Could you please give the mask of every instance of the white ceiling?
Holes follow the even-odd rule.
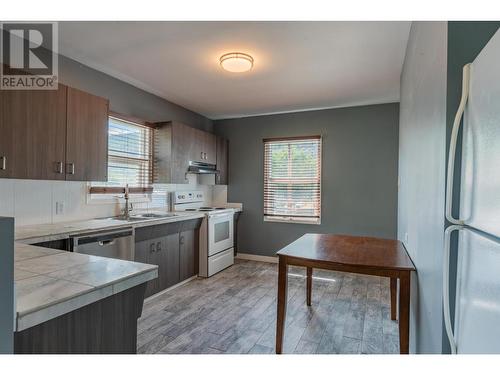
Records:
[[[60,53],[166,99],[213,119],[227,118],[270,113],[393,102],[399,100],[399,81],[411,22],[60,22],[59,27]],[[237,74],[223,71],[217,61],[222,54],[235,51],[250,53],[255,59],[254,67],[250,72]]]

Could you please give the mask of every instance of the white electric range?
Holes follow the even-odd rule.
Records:
[[[205,215],[200,228],[199,245],[199,276],[205,277],[209,277],[234,264],[234,235],[233,231],[234,213],[234,209],[222,207],[208,207],[204,206],[204,195],[202,191],[178,191],[171,193],[170,199],[171,211],[192,211],[203,212]]]

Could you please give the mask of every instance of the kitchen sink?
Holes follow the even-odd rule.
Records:
[[[147,218],[134,216],[131,216],[128,218],[121,217],[117,219],[119,220],[128,221],[130,222],[137,221],[142,221],[147,220]]]
[[[152,213],[146,213],[142,214],[138,214],[130,215],[128,219],[122,216],[118,216],[102,218],[98,219],[99,220],[112,220],[123,221],[134,222],[139,221],[150,220],[166,218],[178,216],[177,214],[169,213],[162,214]]]
[[[131,218],[150,219],[156,219],[172,217],[178,216],[178,215],[171,213],[160,214],[154,213],[146,213],[142,214],[136,214],[131,216]]]

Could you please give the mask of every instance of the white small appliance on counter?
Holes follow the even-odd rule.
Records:
[[[190,211],[203,212],[205,215],[200,228],[199,243],[199,276],[204,277],[209,277],[234,264],[234,232],[233,234],[234,209],[223,207],[208,207],[204,206],[204,195],[202,191],[177,191],[171,193],[170,202],[172,211]]]

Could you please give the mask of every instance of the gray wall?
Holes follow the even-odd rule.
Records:
[[[262,116],[214,121],[215,132],[229,138],[229,173],[228,202],[242,202],[244,210],[239,222],[239,252],[271,256],[282,247],[307,232],[340,233],[377,236],[389,238],[396,238],[397,212],[398,103]],[[322,195],[322,225],[311,225],[263,222],[263,138],[287,136],[312,135],[321,134],[323,138]]]
[[[13,265],[14,251],[13,247],[14,235],[14,219],[10,218],[0,217],[0,353],[13,353],[13,336],[14,308],[13,304],[14,298],[14,278]]]
[[[461,95],[462,83],[462,73],[463,65],[472,62],[481,51],[500,26],[500,22],[496,21],[489,22],[475,21],[459,21],[457,22],[448,22],[448,53],[447,76],[447,92],[446,97],[447,115],[446,119],[447,129],[447,140],[446,145],[448,147],[455,114],[458,107]],[[454,177],[453,208],[455,217],[459,216],[460,177],[461,165],[459,162],[461,154],[461,136],[459,136],[459,141],[457,145],[457,152]],[[452,237],[450,260],[450,309],[454,311],[454,295],[456,275],[456,271],[457,237]],[[443,351],[449,353],[450,351],[448,339],[443,332]],[[452,320],[455,318],[452,313]]]
[[[211,120],[201,115],[156,96],[110,76],[81,64],[64,56],[59,56],[59,76],[60,82],[79,89],[110,99],[110,109],[119,113],[140,118],[153,122],[174,120],[182,122],[193,127],[208,131],[213,131],[213,125]]]
[[[418,271],[417,277],[413,277],[412,288],[410,348],[412,352],[425,353],[441,353],[442,333],[442,287],[442,250],[444,223],[446,122],[447,22],[412,22],[401,79],[399,150],[399,173],[400,185],[398,199],[398,239],[403,241]]]

